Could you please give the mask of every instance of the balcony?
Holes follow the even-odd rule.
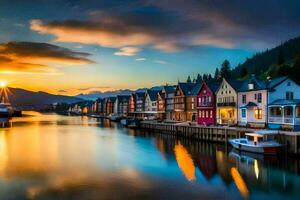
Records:
[[[222,103],[217,103],[217,106],[220,107],[236,107],[236,102],[226,102]]]

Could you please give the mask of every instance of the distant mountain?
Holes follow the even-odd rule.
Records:
[[[291,64],[298,53],[300,53],[300,37],[296,37],[298,38],[291,39],[276,47],[269,50],[263,51],[265,52],[255,54],[252,58],[248,58],[244,63],[238,66],[232,71],[234,76],[235,77],[239,77],[240,74],[243,68],[246,68],[249,74],[255,74],[259,76],[263,75],[264,74],[269,70],[270,70],[271,66],[278,64],[278,62],[283,62],[286,64]],[[280,59],[281,61],[278,60]]]
[[[145,91],[149,88],[139,88],[141,89],[133,90],[128,89],[112,91],[102,92],[93,92],[86,94],[80,94],[75,97],[81,98],[87,100],[94,100],[98,98],[115,97],[113,96],[122,95],[130,95],[135,92],[140,92]],[[158,90],[161,89],[161,86],[156,86],[151,88],[150,89]]]
[[[48,105],[54,103],[76,103],[74,102],[82,101],[82,99],[78,97],[67,96],[59,95],[55,95],[43,92],[35,92],[22,89],[14,88],[9,88],[9,94],[8,96],[9,100],[14,107],[24,109],[38,109],[42,108],[46,105]]]

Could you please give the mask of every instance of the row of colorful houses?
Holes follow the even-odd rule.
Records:
[[[80,107],[81,112],[92,113],[104,116],[116,115],[122,117],[132,117],[144,119],[154,119],[177,122],[196,122],[201,125],[232,125],[247,126],[259,128],[269,128],[276,129],[283,128],[296,130],[300,130],[300,86],[294,81],[287,77],[282,77],[265,81],[257,79],[253,74],[248,80],[240,81],[223,79],[221,82],[207,81],[200,83],[186,83],[180,82],[176,85],[168,85],[164,86],[160,89],[150,89],[143,92],[138,92],[128,95],[98,99],[90,105],[90,103],[82,107],[89,107],[85,109],[77,105],[72,106],[70,110]]]

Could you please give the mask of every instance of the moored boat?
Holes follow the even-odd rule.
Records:
[[[279,133],[275,131],[265,130],[260,130],[253,133],[247,133],[245,134],[246,138],[238,138],[229,140],[229,141],[233,147],[239,150],[251,152],[255,153],[270,154],[275,154],[279,152],[282,149],[283,145],[279,143],[279,142],[275,140],[275,136]]]
[[[14,112],[12,107],[11,104],[7,103],[0,103],[0,118],[12,117]]]

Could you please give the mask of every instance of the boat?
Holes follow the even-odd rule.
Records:
[[[14,112],[12,107],[10,103],[0,103],[0,118],[3,118],[12,117]]]
[[[120,123],[124,126],[126,127],[131,123],[132,119],[124,118],[125,119],[121,119]]]
[[[253,133],[247,133],[245,134],[246,138],[240,138],[230,139],[229,141],[234,148],[242,151],[246,151],[255,153],[268,154],[276,154],[281,150],[284,145],[280,144],[279,142],[275,140],[275,136],[278,135],[278,131],[264,130],[260,130]]]
[[[121,119],[121,117],[117,115],[111,115],[110,120],[114,122],[119,122]]]

